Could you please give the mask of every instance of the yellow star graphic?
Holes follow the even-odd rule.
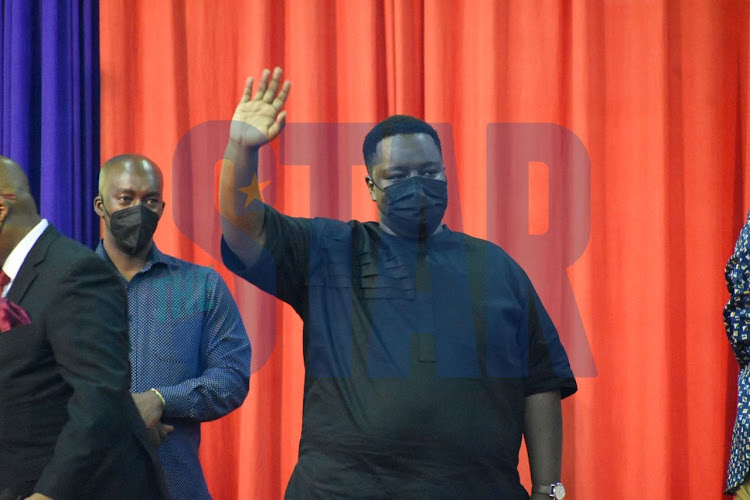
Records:
[[[257,199],[262,202],[264,201],[262,195],[262,191],[269,185],[271,181],[265,181],[259,183],[257,174],[255,175],[250,185],[237,189],[242,192],[247,196],[244,207],[247,208],[251,202]]]

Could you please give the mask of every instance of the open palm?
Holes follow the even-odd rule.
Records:
[[[286,117],[286,111],[281,111],[288,96],[291,85],[288,80],[281,85],[283,74],[282,68],[276,67],[272,73],[266,68],[262,73],[257,92],[252,97],[252,89],[254,81],[252,77],[247,79],[243,95],[234,113],[230,130],[230,140],[242,147],[251,148],[258,148],[277,137],[285,125]]]

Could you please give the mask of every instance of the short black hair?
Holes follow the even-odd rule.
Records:
[[[418,134],[422,133],[430,136],[434,141],[441,155],[442,155],[441,143],[438,135],[434,128],[424,121],[408,115],[393,115],[375,125],[371,131],[366,136],[363,145],[363,154],[365,163],[369,174],[372,175],[371,168],[376,152],[377,145],[385,138],[397,135]]]

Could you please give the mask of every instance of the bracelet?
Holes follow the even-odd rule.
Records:
[[[157,395],[161,402],[163,408],[166,408],[166,402],[162,394],[155,388],[148,389]]]

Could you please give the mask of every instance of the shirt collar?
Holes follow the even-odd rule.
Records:
[[[147,255],[145,264],[140,273],[146,272],[151,269],[155,265],[164,265],[175,268],[179,267],[179,261],[159,251],[155,243],[152,243],[152,247]],[[96,253],[107,260],[114,266],[110,258],[106,252],[103,245],[103,240],[100,241],[95,250]]]
[[[47,227],[49,226],[47,219],[42,219],[39,223],[30,230],[14,248],[8,256],[2,266],[2,271],[13,281],[16,277],[22,265],[31,249]]]

